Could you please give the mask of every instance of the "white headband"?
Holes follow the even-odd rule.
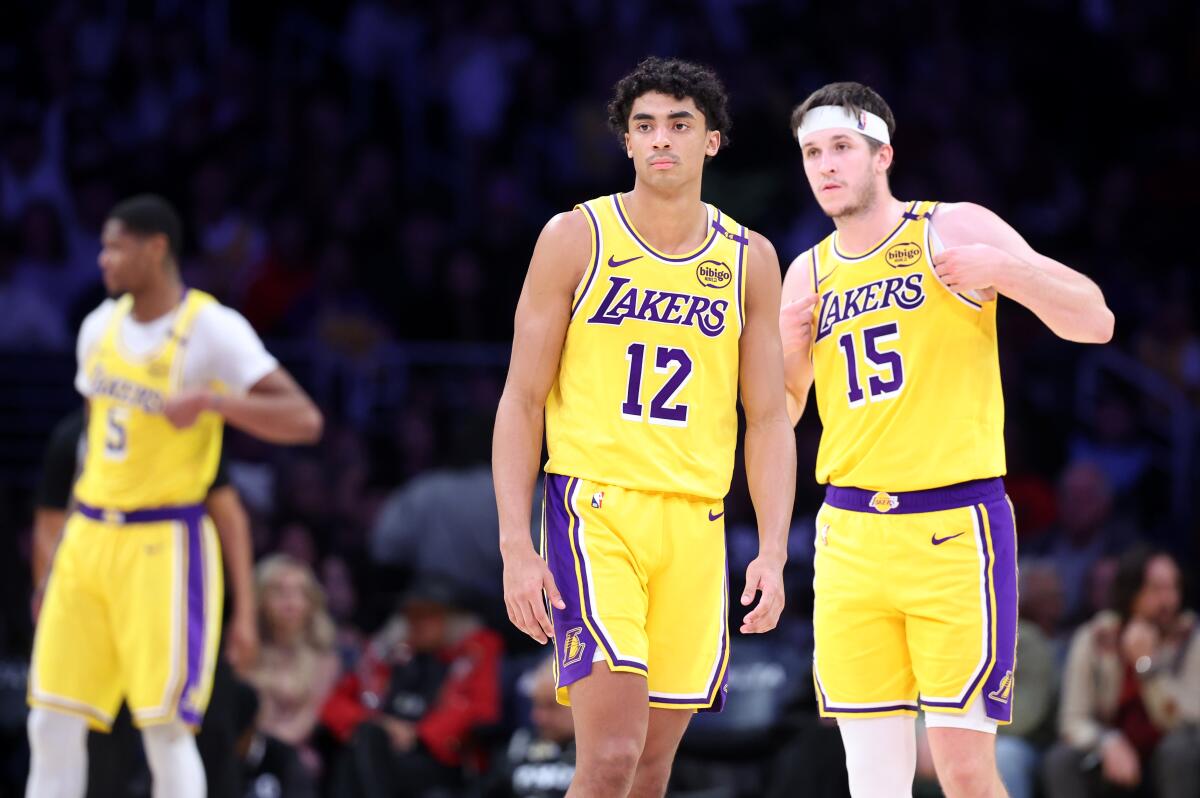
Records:
[[[845,128],[856,131],[883,144],[891,144],[886,122],[879,116],[864,110],[856,117],[842,106],[820,106],[806,111],[801,125],[796,132],[798,142],[802,144],[805,136],[820,131]]]

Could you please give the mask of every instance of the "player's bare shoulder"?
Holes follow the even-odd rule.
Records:
[[[947,248],[983,242],[991,238],[991,233],[1002,228],[1007,228],[1007,224],[996,213],[981,205],[969,202],[956,202],[954,203],[940,203],[934,209],[930,222],[938,236]]]
[[[592,255],[594,232],[582,209],[576,208],[555,215],[545,225],[539,236],[530,265],[528,277],[573,290],[583,276]]]

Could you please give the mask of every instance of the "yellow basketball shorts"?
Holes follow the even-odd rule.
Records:
[[[814,676],[821,716],[846,718],[914,714],[918,709],[962,715],[980,695],[988,717],[1003,724],[1011,721],[1017,621],[1016,546],[1013,512],[1001,479],[995,478],[930,490],[896,494],[830,486],[816,520],[814,634]]]
[[[631,490],[563,475],[546,474],[541,548],[567,608],[551,608],[555,647],[556,677],[559,703],[569,704],[568,686],[590,674],[593,663],[602,660],[611,670],[646,674],[650,707],[719,711],[724,705],[728,656],[728,587],[722,503],[700,498]]]
[[[36,630],[28,696],[30,705],[83,716],[94,729],[108,730],[123,698],[128,703],[135,725],[142,727],[178,720],[197,728],[209,701],[218,647],[223,586],[220,551],[214,527],[201,505],[120,513],[82,506],[69,518],[53,566]]]

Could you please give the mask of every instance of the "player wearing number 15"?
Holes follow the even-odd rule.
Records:
[[[1012,509],[1004,493],[1003,410],[996,333],[997,295],[1025,305],[1062,339],[1102,343],[1110,338],[1114,320],[1098,287],[1079,273],[1037,252],[993,212],[969,203],[903,202],[889,192],[895,122],[883,98],[860,83],[836,83],[818,90],[794,111],[792,121],[812,191],[837,230],[793,262],[786,278],[781,315],[790,415],[798,421],[813,382],[823,428],[816,465],[816,478],[829,487],[816,519],[814,674],[820,713],[839,721],[854,798],[910,796],[915,762],[913,716],[924,709],[935,766],[947,797],[1005,795],[993,762],[996,726],[1012,719],[1016,637],[1016,550]]]
[[[38,622],[29,682],[31,766],[26,798],[83,795],[88,727],[107,732],[123,700],[141,731],[156,797],[201,798],[205,793],[205,775],[192,734],[201,722],[211,692],[221,617],[222,569],[214,528],[202,505],[217,470],[224,421],[265,440],[281,443],[314,442],[323,422],[318,409],[265,349],[246,320],[208,295],[182,286],[178,266],[182,232],[178,215],[164,199],[144,194],[117,204],[104,224],[99,264],[110,298],[88,316],[79,334],[76,386],[87,402],[86,455],[74,492],[74,506],[54,557]]]
[[[506,605],[512,622],[540,642],[554,639],[558,699],[572,706],[579,754],[570,796],[662,796],[679,739],[694,711],[721,709],[729,654],[723,496],[728,492],[734,463],[739,389],[745,410],[747,473],[760,531],[760,553],[747,571],[742,604],[762,596],[741,627],[743,634],[773,629],[783,605],[782,570],[794,489],[795,455],[786,414],[777,315],[780,287],[779,264],[770,243],[701,199],[702,167],[723,145],[729,124],[724,91],[713,72],[691,63],[650,58],[616,85],[608,120],[636,171],[633,191],[593,199],[551,219],[538,239],[516,314],[512,361],[496,420],[493,462],[500,516]],[[542,559],[530,545],[528,516],[541,448],[543,417],[549,454],[542,519]],[[548,618],[542,590],[553,605]]]

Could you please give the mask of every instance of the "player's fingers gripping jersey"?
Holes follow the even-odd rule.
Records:
[[[546,477],[542,550],[567,608],[552,611],[559,702],[568,703],[567,686],[587,676],[595,666],[647,675],[650,706],[681,709],[720,710],[724,702],[728,656],[727,593],[723,508],[711,500],[631,490],[552,473]]]
[[[1011,721],[1017,616],[1015,529],[1011,505],[998,478],[931,490],[897,493],[830,487],[816,521],[814,675],[821,715],[828,717],[867,717],[914,713],[919,709],[962,714],[977,697],[983,699],[987,716],[1003,724]]]

